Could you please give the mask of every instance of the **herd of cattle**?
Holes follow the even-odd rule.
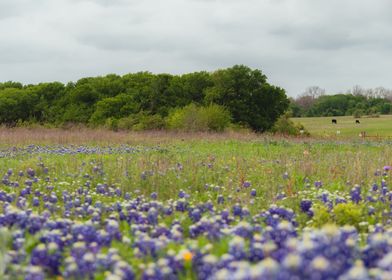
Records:
[[[332,124],[337,124],[337,120],[336,119],[332,119]],[[356,124],[360,124],[360,121],[358,120],[355,121]]]

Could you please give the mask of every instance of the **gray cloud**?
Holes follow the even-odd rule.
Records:
[[[287,89],[289,95],[295,96],[311,85],[318,85],[330,92],[344,90],[356,84],[366,87],[392,87],[392,81],[389,76],[390,61],[392,61],[392,20],[390,16],[392,1],[386,0],[345,0],[316,1],[312,0],[170,0],[163,1],[151,0],[5,0],[0,3],[0,80],[16,80],[28,83],[57,80],[65,82],[87,76],[142,71],[180,73],[202,70],[212,70],[242,64],[261,69],[269,78],[271,82]]]

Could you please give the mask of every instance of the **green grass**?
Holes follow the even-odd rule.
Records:
[[[169,205],[178,198],[179,191],[183,190],[191,196],[186,201],[192,206],[211,201],[218,214],[221,209],[231,209],[234,204],[238,203],[248,208],[252,216],[275,204],[293,209],[301,230],[304,226],[321,227],[328,223],[343,225],[347,224],[355,226],[361,231],[366,232],[360,225],[364,222],[374,224],[381,222],[385,224],[384,210],[389,210],[389,204],[371,204],[377,208],[377,213],[372,216],[366,215],[368,203],[364,202],[360,204],[349,203],[336,207],[331,213],[320,200],[320,195],[327,191],[332,202],[337,196],[343,197],[350,201],[349,193],[354,184],[360,184],[365,195],[372,183],[380,183],[383,178],[390,187],[392,179],[388,176],[375,176],[375,170],[382,170],[384,165],[392,165],[392,145],[381,142],[317,140],[308,138],[291,140],[265,137],[261,138],[245,139],[201,138],[184,141],[174,138],[158,145],[153,143],[138,143],[138,152],[131,154],[28,154],[0,158],[0,174],[5,174],[9,168],[13,169],[12,179],[19,181],[22,187],[27,177],[18,178],[18,171],[33,168],[40,180],[33,185],[33,191],[39,190],[48,195],[54,192],[59,199],[59,206],[64,207],[64,203],[61,199],[64,189],[74,196],[90,182],[89,193],[94,204],[99,201],[108,206],[123,200],[119,197],[101,195],[95,191],[98,184],[108,184],[114,193],[116,188],[120,188],[122,193],[129,192],[133,198],[142,196],[149,197],[152,192],[158,192],[157,204]],[[214,256],[221,256],[227,252],[231,236],[226,237],[216,242],[202,235],[196,239],[188,238],[192,222],[187,212],[176,212],[172,215],[161,217],[160,222],[166,225],[180,223],[186,243],[171,243],[163,250],[158,253],[163,255],[172,250],[176,256],[182,249],[192,247],[208,249]],[[156,261],[151,256],[139,257],[129,246],[119,241],[114,241],[110,246],[119,250],[119,255],[133,267],[138,280],[146,266]],[[311,218],[300,210],[300,202],[303,198],[310,199],[315,203],[315,217]],[[121,232],[133,243],[136,235],[131,234],[131,225],[124,221],[120,223]],[[39,242],[39,234],[32,236],[27,236],[26,251],[28,255]],[[197,279],[190,263],[185,263],[185,270],[180,279]],[[3,185],[1,191],[18,194],[21,189]],[[71,218],[81,223],[85,222],[92,217],[74,214]],[[64,212],[53,210],[52,219],[63,217]],[[36,213],[47,211],[42,204],[32,209]],[[223,195],[226,201],[222,204],[217,203],[218,195]],[[323,186],[319,188],[313,187],[314,181],[322,181]],[[9,243],[8,238],[0,239],[0,248],[4,247],[3,243]],[[249,195],[253,187],[257,192],[256,198]],[[109,212],[103,214],[102,220],[107,219],[109,215],[116,215]],[[96,274],[96,279],[105,279],[105,274]],[[285,193],[285,198],[277,200],[277,194]],[[243,185],[244,180],[252,183],[247,189]],[[43,166],[48,167],[48,174],[44,174]],[[45,182],[45,176],[50,177],[50,182]],[[32,195],[26,202],[31,205]],[[48,185],[54,186],[53,191],[48,189]],[[250,221],[254,218],[249,217],[243,221]],[[108,247],[101,252],[107,254]],[[20,274],[16,266],[15,275]],[[0,206],[0,215],[4,208]]]
[[[382,144],[339,143],[323,141],[290,142],[283,140],[254,140],[250,141],[232,140],[201,140],[187,142],[175,142],[161,145],[159,150],[150,149],[144,150],[142,145],[139,153],[124,155],[85,155],[81,154],[71,155],[27,155],[0,159],[0,173],[5,174],[9,167],[16,172],[30,168],[35,169],[39,177],[44,177],[40,163],[48,167],[50,179],[57,177],[56,190],[60,191],[66,189],[72,192],[90,179],[92,187],[99,183],[104,183],[121,188],[122,192],[141,193],[148,196],[153,192],[157,192],[160,200],[175,199],[182,188],[196,201],[215,201],[220,193],[233,198],[225,206],[229,206],[237,202],[248,204],[251,211],[256,212],[274,202],[277,194],[282,192],[289,196],[293,196],[304,189],[304,181],[307,177],[311,182],[322,180],[326,189],[333,191],[349,190],[345,182],[372,184],[376,179],[373,175],[374,171],[392,163],[392,147]],[[205,184],[220,186],[219,190],[206,192]],[[256,189],[258,194],[255,200],[248,194],[252,188]],[[248,190],[241,186],[244,181],[251,181],[251,186]],[[99,167],[102,173],[92,171],[95,166]],[[91,175],[91,179],[84,178],[85,173]],[[43,180],[40,184],[45,188],[46,184]],[[290,177],[283,178],[285,171]],[[142,179],[143,172],[149,175]],[[107,197],[97,198],[101,200],[109,199]]]
[[[382,115],[378,118],[371,118],[365,117],[359,118],[360,124],[355,123],[356,119],[351,116],[337,117],[323,117],[301,118],[292,118],[293,122],[303,124],[312,136],[339,138],[345,137],[360,138],[360,134],[363,130],[371,138],[381,137],[392,139],[392,115]],[[336,119],[338,124],[332,124],[331,119]],[[340,134],[337,132],[340,131]]]

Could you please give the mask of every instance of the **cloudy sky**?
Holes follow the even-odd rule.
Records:
[[[26,83],[35,83],[43,81],[75,81],[79,78],[114,73],[121,74],[146,70],[156,73],[165,72],[177,74],[203,70],[209,71],[241,64],[260,69],[266,74],[270,82],[285,88],[289,96],[295,96],[303,92],[306,87],[316,85],[326,89],[328,93],[342,91],[358,84],[366,88],[381,86],[392,89],[392,0],[386,0],[162,0],[0,0],[0,81],[14,80]]]

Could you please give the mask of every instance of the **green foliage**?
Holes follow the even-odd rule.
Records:
[[[121,118],[117,120],[117,125],[116,129],[125,130],[132,130],[136,131],[145,130],[154,130],[163,129],[165,126],[165,120],[159,115],[158,114],[152,115],[147,114],[143,112],[139,112],[141,113],[131,115],[127,117]]]
[[[167,127],[171,129],[183,131],[223,131],[230,123],[230,115],[228,111],[223,107],[218,105],[212,104],[208,106],[204,107],[199,107],[194,104],[191,104],[185,107],[173,110],[167,118]]]
[[[132,130],[134,126],[138,124],[139,121],[136,115],[132,115],[130,116],[118,119],[118,129],[123,130]]]
[[[289,111],[291,116],[294,117],[301,117],[303,113],[303,109],[296,103],[294,99],[290,98],[290,102],[288,111]]]
[[[361,222],[368,222],[368,217],[365,208],[364,204],[344,203],[340,203],[333,207],[332,211],[329,211],[327,207],[323,205],[316,205],[313,207],[314,215],[311,220],[310,224],[314,227],[318,227],[319,228],[327,224],[335,224],[341,226],[349,225],[354,226],[359,230],[361,230]]]
[[[141,114],[138,120],[138,123],[133,126],[133,130],[139,131],[144,130],[156,130],[164,128],[165,124],[165,122],[163,118],[158,114],[153,115]]]
[[[210,105],[202,107],[199,108],[199,114],[201,119],[202,119],[209,131],[213,131],[218,132],[222,131],[230,124],[231,118],[229,111],[222,106],[221,106],[214,104],[210,104]]]
[[[320,228],[325,225],[333,222],[332,218],[327,208],[323,205],[317,205],[313,207],[314,215],[311,221],[311,225],[315,227]]]
[[[23,87],[24,86],[20,83],[19,82],[7,81],[8,82],[0,83],[0,90],[1,90],[5,89],[10,88],[22,89]]]
[[[334,220],[337,224],[341,226],[348,225],[359,227],[359,223],[364,219],[362,218],[367,216],[363,214],[363,206],[361,205],[356,204],[352,203],[342,203],[337,205],[333,208],[333,209],[332,213],[334,218]]]
[[[112,130],[117,131],[119,128],[119,120],[115,118],[109,117],[111,118],[106,119],[105,122],[105,123],[104,127],[109,129]]]
[[[0,124],[12,126],[18,123],[28,123],[51,124],[57,126],[61,126],[65,124],[81,124],[93,126],[105,126],[115,129],[123,127],[129,129],[159,129],[163,127],[163,121],[173,109],[185,107],[190,104],[194,104],[198,106],[208,105],[201,114],[205,114],[205,118],[197,126],[207,130],[220,131],[224,129],[229,121],[228,115],[232,116],[233,122],[253,129],[257,131],[263,131],[271,127],[276,120],[287,108],[289,103],[283,89],[268,84],[265,77],[260,70],[254,70],[242,65],[237,65],[231,68],[219,70],[211,73],[203,71],[182,75],[160,74],[154,74],[147,72],[132,73],[121,76],[111,74],[100,77],[91,77],[83,78],[74,83],[63,84],[58,82],[24,86],[20,83],[12,82],[0,83]],[[228,113],[222,111],[222,107],[213,107],[210,103],[225,107]],[[188,128],[193,130],[192,125]]]
[[[392,111],[392,104],[390,103],[385,103],[381,105],[381,109],[380,113],[383,114],[390,114]]]
[[[363,110],[359,109],[356,109],[353,113],[353,117],[356,118],[361,118],[364,114]]]
[[[311,135],[309,133],[302,124],[298,123],[294,123],[290,118],[290,114],[287,113],[278,118],[271,130],[273,133],[277,133],[279,134],[296,136],[303,135],[307,136]]]
[[[357,118],[366,114],[371,115],[380,114],[389,114],[391,111],[392,105],[391,101],[385,98],[374,97],[370,97],[362,95],[342,94],[336,94],[334,95],[322,95],[316,98],[309,96],[302,96],[296,99],[291,99],[290,107],[294,117],[344,116],[348,116],[352,115]]]
[[[118,96],[106,98],[102,100],[97,102],[96,108],[89,121],[92,125],[100,125],[105,122],[106,118],[121,118],[126,116],[132,113],[136,113],[138,108],[132,108],[133,100],[133,96],[129,94],[119,94]]]
[[[195,104],[191,104],[187,106],[182,108],[176,109],[169,113],[169,115],[166,120],[168,128],[177,130],[196,131],[202,126],[201,122],[199,119],[197,106]]]
[[[267,77],[259,70],[253,70],[246,66],[242,65],[236,65],[231,68],[215,71],[212,75],[214,86],[206,90],[206,102],[212,102],[226,107],[230,112],[234,123],[243,123],[248,124],[254,131],[264,131],[272,127],[279,116],[288,108],[289,102],[284,90],[278,87],[273,86],[267,83]]]
[[[35,107],[38,102],[38,96],[33,92],[28,89],[24,90],[15,88],[8,88],[0,91],[0,123],[2,123],[10,126],[14,125],[19,121],[33,120],[36,119],[35,113],[36,113]]]

